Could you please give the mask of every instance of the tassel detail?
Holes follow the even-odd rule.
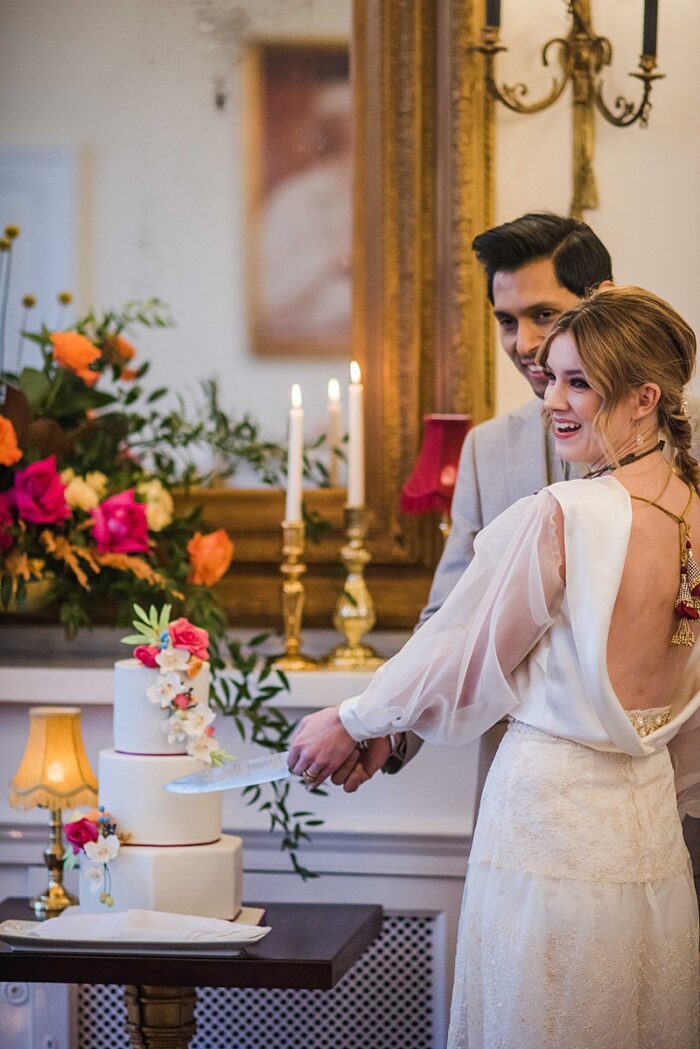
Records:
[[[690,542],[687,542],[686,573],[687,581],[690,592],[694,598],[700,597],[700,568],[696,562]]]
[[[672,645],[687,647],[692,647],[695,643],[695,637],[688,618],[681,618],[677,629],[671,640]]]

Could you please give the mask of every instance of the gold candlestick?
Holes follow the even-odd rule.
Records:
[[[338,632],[345,635],[347,641],[337,646],[327,657],[326,666],[340,670],[357,669],[374,669],[384,662],[372,647],[361,641],[362,637],[371,630],[376,621],[375,605],[364,579],[364,570],[371,556],[364,546],[364,541],[368,528],[368,514],[365,507],[345,507],[345,528],[348,541],[341,549],[341,557],[347,569],[347,576],[344,588],[337,601],[333,622]]]
[[[301,649],[301,625],[305,600],[305,590],[300,578],[306,570],[306,566],[301,560],[305,547],[305,524],[301,521],[286,521],[282,522],[283,540],[281,570],[283,577],[281,592],[281,598],[285,647],[285,652],[274,661],[274,667],[283,671],[302,671],[317,668],[317,661],[303,653]]]

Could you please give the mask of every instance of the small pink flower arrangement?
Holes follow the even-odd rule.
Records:
[[[165,712],[161,727],[169,743],[181,742],[189,754],[208,764],[218,765],[231,758],[217,743],[212,725],[215,715],[208,703],[200,701],[195,694],[193,682],[208,658],[209,638],[207,631],[194,625],[183,617],[169,621],[171,606],[166,604],[159,613],[152,605],[148,613],[135,604],[136,618],[133,623],[136,633],[122,639],[123,643],[135,645],[134,656],[145,666],[158,672],[156,679],[145,691],[148,701],[159,706]]]
[[[115,904],[111,892],[111,874],[109,865],[118,855],[121,845],[127,840],[126,836],[118,834],[116,823],[110,813],[106,811],[104,805],[84,815],[76,811],[73,819],[65,824],[65,833],[69,844],[64,853],[64,869],[70,869],[74,867],[80,854],[84,854],[90,862],[84,873],[93,894],[99,892],[99,902],[111,908]]]

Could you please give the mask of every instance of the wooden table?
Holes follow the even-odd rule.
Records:
[[[133,1048],[186,1049],[194,1032],[195,986],[252,988],[331,989],[381,932],[383,913],[379,905],[331,904],[273,904],[268,906],[266,922],[273,931],[239,957],[199,958],[194,944],[191,957],[168,957],[166,945],[158,956],[110,955],[107,944],[103,955],[85,955],[78,950],[45,952],[39,940],[36,952],[16,952],[0,940],[0,981],[51,983],[126,984],[127,1029]],[[0,902],[0,920],[34,918],[26,898],[14,897]]]

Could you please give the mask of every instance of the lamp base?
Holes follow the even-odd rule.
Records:
[[[272,664],[273,668],[284,672],[305,671],[310,671],[318,669],[318,661],[310,657],[305,655],[301,652],[295,653],[285,653],[275,658]]]
[[[32,899],[30,904],[38,920],[43,920],[57,916],[68,907],[79,904],[78,898],[67,890],[61,885],[51,884],[45,892]]]

